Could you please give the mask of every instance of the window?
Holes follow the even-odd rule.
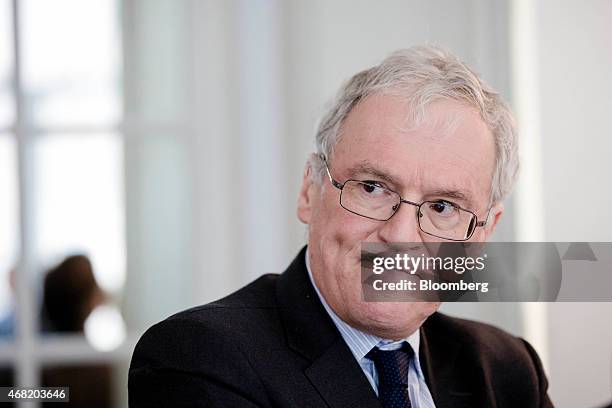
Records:
[[[123,349],[125,329],[114,300],[119,299],[125,281],[126,261],[123,159],[124,140],[120,125],[122,113],[120,20],[119,3],[115,0],[98,0],[91,2],[76,0],[0,0],[0,197],[0,362],[0,381],[7,381],[1,372],[10,367],[15,385],[34,386],[72,375],[83,375],[94,366],[110,368],[115,362],[124,362],[129,354]],[[95,284],[101,290],[92,292],[92,299],[81,303],[97,305],[86,321],[80,323],[81,330],[59,329],[60,325],[53,321],[49,299],[52,292],[56,296],[69,293],[68,289],[45,283],[45,274],[71,255],[85,255],[90,262]],[[2,332],[2,324],[12,320],[17,323]],[[16,290],[9,282],[9,277],[19,283]],[[103,390],[109,400],[113,397],[108,389]],[[83,286],[79,286],[75,293],[84,293]],[[70,276],[70,284],[75,283],[74,274]]]

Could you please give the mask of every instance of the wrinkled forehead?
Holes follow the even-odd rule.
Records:
[[[377,94],[367,97],[355,106],[342,125],[340,137],[334,151],[333,163],[342,169],[351,169],[356,163],[365,161],[385,171],[402,183],[402,187],[419,185],[419,187],[432,189],[450,185],[469,188],[474,196],[489,194],[495,163],[495,146],[492,134],[475,108],[458,101],[446,99],[435,101],[429,104],[423,115],[415,114],[411,103],[401,96]]]
[[[339,138],[344,137],[351,125],[358,124],[366,128],[410,133],[419,130],[428,130],[427,135],[440,138],[451,136],[469,136],[457,130],[461,124],[468,121],[480,128],[475,137],[490,132],[476,106],[469,103],[465,100],[457,100],[438,95],[414,99],[408,91],[394,91],[390,90],[369,95],[361,100],[351,110],[343,122],[339,130]],[[491,140],[480,140],[480,142],[491,142],[492,138],[486,137]]]

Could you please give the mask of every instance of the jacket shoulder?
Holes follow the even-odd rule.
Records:
[[[469,377],[482,379],[482,387],[489,390],[493,394],[493,390],[514,390],[497,397],[519,404],[520,400],[528,401],[538,401],[537,406],[547,407],[552,406],[547,395],[548,382],[540,360],[536,352],[528,342],[501,329],[489,324],[448,316],[440,313],[436,313],[428,319],[425,326],[430,343],[434,343],[438,351],[452,342],[459,345],[459,357],[456,363],[470,373]]]
[[[151,326],[140,338],[134,350],[129,371],[129,406],[174,406],[188,396],[201,401],[203,406],[215,406],[212,401],[226,401],[229,406],[254,406],[266,405],[267,397],[258,375],[251,365],[249,357],[253,350],[259,350],[266,341],[274,341],[282,335],[277,322],[274,290],[276,275],[265,275],[243,288],[220,300],[177,313]]]
[[[475,349],[479,353],[501,357],[519,354],[529,358],[526,348],[524,340],[490,324],[450,316],[440,313],[436,313],[428,319],[426,326],[429,330],[436,333],[436,336],[442,336],[453,339],[461,343],[467,349]]]
[[[153,364],[164,366],[173,365],[184,368],[198,363],[192,356],[206,354],[210,355],[211,350],[232,354],[238,351],[247,352],[249,350],[238,350],[249,343],[243,340],[263,331],[269,334],[276,333],[278,328],[274,287],[278,275],[271,274],[262,276],[248,285],[229,295],[216,301],[179,312],[153,325],[142,335],[135,348],[131,367],[154,362],[143,356],[155,356],[157,361]]]
[[[202,305],[190,308],[170,316],[169,319],[176,318],[195,318],[203,312],[215,310],[217,312],[224,310],[236,309],[259,308],[267,308],[276,307],[276,301],[274,292],[276,283],[279,276],[278,274],[267,274],[260,277],[247,285],[224,297],[215,301]]]

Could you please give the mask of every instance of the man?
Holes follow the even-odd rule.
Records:
[[[420,243],[450,240],[484,242],[491,235],[503,212],[502,198],[510,191],[518,167],[516,134],[511,113],[500,97],[454,56],[430,46],[398,51],[379,65],[355,75],[345,84],[318,128],[315,152],[306,164],[297,207],[298,218],[309,226],[308,244],[282,275],[266,275],[224,299],[174,315],[149,329],[136,346],[130,370],[129,397],[131,407],[159,406],[224,407],[550,407],[546,381],[538,356],[528,343],[491,326],[441,315],[436,302],[364,302],[360,274],[360,249],[363,242],[395,243],[402,242]],[[472,215],[450,229],[437,230],[430,217],[457,211]],[[383,217],[373,200],[385,196],[395,199],[397,205],[385,206],[388,215]]]

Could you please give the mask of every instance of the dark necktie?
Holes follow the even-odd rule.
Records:
[[[405,342],[401,349],[389,351],[381,350],[376,346],[365,356],[374,362],[378,375],[378,398],[383,408],[411,408],[411,405],[408,393],[408,372],[410,360],[413,355],[413,351],[409,344]]]

